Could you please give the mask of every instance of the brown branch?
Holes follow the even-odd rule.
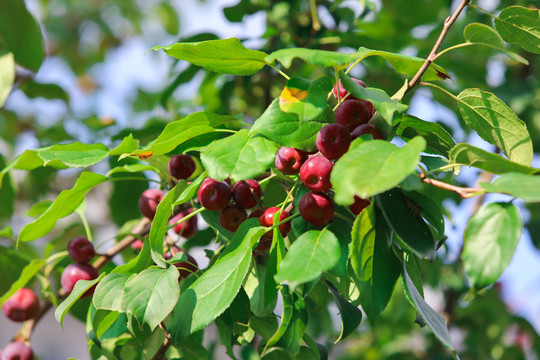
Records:
[[[406,94],[416,86],[418,85],[422,77],[432,63],[435,59],[440,48],[445,38],[451,27],[454,23],[464,8],[469,4],[470,0],[462,0],[458,7],[451,16],[446,19],[444,23],[443,28],[438,38],[429,55],[421,67],[414,76],[409,82],[405,94]]]
[[[152,358],[152,360],[166,360],[166,359],[165,355],[168,349],[172,344],[172,339],[170,334],[163,323],[162,321],[159,325],[160,328],[164,331],[165,335],[165,339],[163,343],[158,351]]]
[[[419,174],[420,179],[424,182],[443,189],[455,192],[463,198],[468,198],[479,192],[483,192],[483,188],[476,188],[462,187],[449,184],[435,179],[427,178],[425,174]]]

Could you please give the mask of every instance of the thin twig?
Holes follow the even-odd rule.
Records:
[[[419,174],[420,179],[424,182],[443,189],[455,192],[463,198],[469,198],[476,195],[484,192],[483,188],[477,188],[461,187],[449,184],[442,181],[436,180],[437,179],[428,178],[423,174]]]
[[[436,57],[439,50],[449,30],[456,20],[464,8],[469,4],[470,0],[462,0],[458,7],[451,16],[446,19],[444,23],[443,28],[438,38],[429,55],[421,67],[410,81],[406,90],[405,95],[420,83],[422,77],[432,63]]]
[[[170,334],[166,328],[163,322],[162,321],[159,325],[160,328],[164,331],[165,335],[165,339],[163,343],[158,351],[152,358],[152,360],[164,360],[166,359],[165,355],[168,349],[172,344],[172,339]]]

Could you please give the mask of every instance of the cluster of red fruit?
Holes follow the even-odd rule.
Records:
[[[67,245],[68,254],[75,262],[75,263],[68,265],[64,270],[61,277],[61,285],[63,290],[69,294],[73,289],[76,283],[80,280],[91,280],[96,279],[99,275],[97,270],[89,263],[94,257],[96,253],[93,245],[85,236],[80,236],[72,239]],[[81,297],[87,297],[93,294],[95,287],[92,287],[85,292]]]
[[[219,218],[219,223],[224,229],[235,232],[241,224],[248,218],[258,218],[260,225],[268,227],[273,226],[273,215],[281,209],[277,207],[272,207],[264,209],[261,202],[262,190],[259,182],[253,179],[243,180],[235,183],[232,189],[228,181],[220,182],[214,179],[206,178],[202,184],[198,192],[198,198],[201,205],[208,210],[215,211],[220,211]],[[270,232],[264,235],[257,248],[258,251],[264,251],[268,250],[271,244],[272,236]],[[290,222],[286,222],[278,226],[282,236],[286,236],[291,228]],[[279,222],[291,216],[286,211],[281,211]],[[251,209],[249,216],[246,210]],[[230,204],[232,198],[234,204]],[[254,211],[253,209],[258,206]]]
[[[341,83],[332,90],[337,100],[345,98],[335,112],[336,123],[326,125],[319,131],[316,141],[316,146],[321,155],[307,153],[300,150],[288,147],[281,147],[276,155],[275,164],[278,170],[287,175],[293,175],[298,174],[303,183],[310,191],[302,196],[298,204],[299,213],[305,220],[315,226],[324,226],[330,222],[334,214],[334,204],[331,198],[327,193],[331,188],[330,176],[333,168],[333,161],[338,159],[347,152],[352,141],[358,137],[370,133],[374,139],[383,139],[380,129],[373,124],[368,123],[374,114],[374,106],[368,101],[356,98],[351,95],[347,96],[347,91],[342,87]],[[354,202],[349,209],[357,216],[370,202],[355,196]],[[357,83],[365,87],[363,81],[354,79]]]

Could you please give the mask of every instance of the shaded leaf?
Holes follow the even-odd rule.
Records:
[[[400,148],[386,141],[376,140],[363,142],[357,139],[351,145],[350,150],[336,162],[331,174],[331,181],[336,192],[335,201],[343,205],[351,205],[355,194],[364,199],[398,186],[407,176],[414,172],[420,159],[420,152],[424,150],[426,142],[422,137],[415,137],[407,143],[404,147]]]
[[[264,67],[266,54],[263,52],[245,48],[237,38],[231,38],[227,39],[202,41],[197,43],[178,43],[167,46],[156,46],[151,49],[157,50],[164,49],[165,53],[178,59],[188,61],[196,65],[201,66],[211,71],[242,76],[254,74]]]
[[[330,107],[326,107],[322,114],[310,121],[304,122],[295,114],[282,112],[279,106],[277,98],[255,122],[252,128],[251,132],[259,132],[269,139],[283,146],[287,146],[309,151],[316,149],[315,143],[317,135],[320,129],[328,123],[334,122],[334,113]]]
[[[517,44],[527,51],[537,54],[540,54],[540,9],[531,9],[519,6],[511,6],[504,9],[495,20],[495,27],[504,40],[508,42]]]
[[[493,94],[479,89],[466,89],[458,95],[458,105],[461,113],[467,125],[477,132],[481,138],[498,147],[510,160],[525,166],[529,166],[532,162],[533,154],[532,142],[525,123],[517,117],[511,109]]]
[[[441,343],[444,346],[451,351],[455,358],[458,358],[457,354],[451,342],[450,335],[448,331],[445,319],[431,308],[425,301],[420,294],[409,276],[404,261],[403,263],[403,277],[404,289],[409,299],[412,301],[413,305],[425,323]]]
[[[360,323],[362,319],[362,313],[360,309],[349,302],[343,298],[339,292],[331,282],[325,281],[332,294],[339,310],[340,315],[341,319],[342,325],[341,331],[339,336],[334,343],[336,343],[344,339],[356,330]]]
[[[391,234],[381,213],[377,214],[376,208],[371,204],[361,212],[355,221],[352,231],[352,240],[350,248],[350,254],[351,267],[355,275],[355,281],[360,292],[360,301],[364,310],[372,322],[386,307],[392,295],[395,285],[400,273],[400,266],[399,261],[394,254],[391,247]]]
[[[472,166],[496,174],[500,174],[508,172],[516,172],[526,174],[533,174],[538,172],[539,170],[516,163],[506,159],[499,155],[481,149],[465,143],[459,143],[450,151],[450,163],[458,165],[463,165]]]
[[[401,247],[412,251],[421,258],[434,259],[437,244],[428,226],[414,205],[397,187],[391,190],[377,196],[376,199],[377,204],[381,209],[384,216],[388,224],[398,237],[396,240]]]
[[[481,289],[495,282],[500,276],[512,258],[522,233],[523,222],[517,208],[511,203],[490,203],[482,206],[469,220],[464,235],[464,243],[462,257],[463,265],[474,288]]]
[[[17,280],[11,284],[9,290],[0,297],[0,306],[14,294],[20,289],[26,286],[26,285],[39,271],[46,263],[46,261],[41,259],[32,259],[22,270]]]
[[[312,230],[304,233],[292,244],[279,266],[279,270],[275,278],[276,282],[280,283],[287,281],[293,290],[297,285],[317,279],[323,272],[332,268],[336,265],[340,257],[340,246],[337,238],[331,231],[327,229],[320,230]]]
[[[3,46],[13,53],[14,57],[16,63],[33,71],[37,72],[40,67],[45,55],[43,38],[39,24],[33,16],[27,9],[24,1],[16,0],[4,0],[0,2],[0,37],[3,41]]]
[[[205,151],[201,154],[201,160],[210,177],[217,180],[223,180],[227,178],[236,181],[252,178],[264,172],[274,161],[276,153],[278,149],[275,143],[262,137],[256,136],[247,129],[243,129],[231,136],[215,141],[207,147]]]
[[[437,123],[425,121],[410,115],[403,115],[396,134],[406,140],[409,140],[417,136],[422,136],[426,141],[426,152],[431,152],[448,157],[451,149],[455,146],[455,142],[451,136],[442,126]]]

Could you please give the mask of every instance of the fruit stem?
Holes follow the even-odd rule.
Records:
[[[167,229],[167,231],[173,228],[177,225],[189,219],[206,210],[204,207],[202,207],[194,211],[182,218],[180,220],[173,224],[168,226]]]

